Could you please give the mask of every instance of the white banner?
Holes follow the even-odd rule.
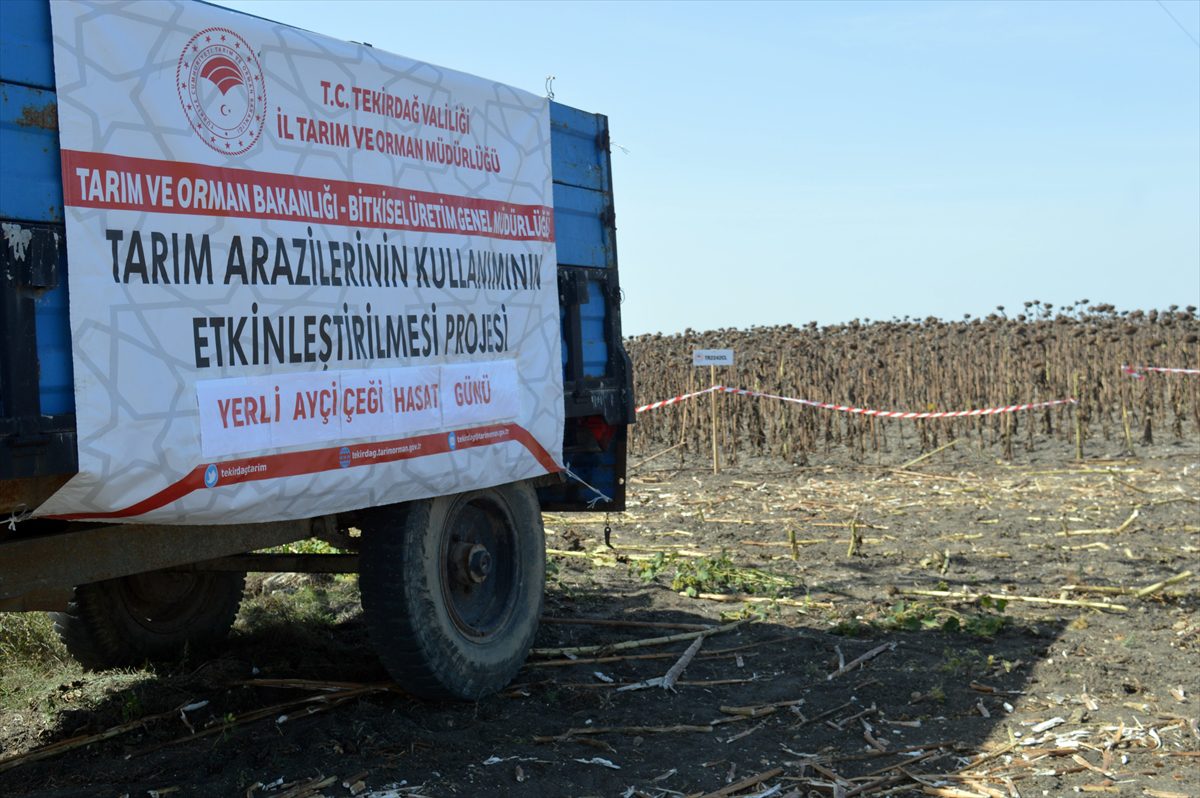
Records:
[[[192,1],[92,5],[55,1],[52,11],[66,222],[80,473],[37,511],[40,516],[204,524],[298,518],[494,485],[561,469],[563,410],[548,101],[494,82]]]

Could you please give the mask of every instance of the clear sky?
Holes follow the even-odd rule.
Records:
[[[1200,1],[1181,0],[1119,2],[423,3],[220,0],[222,5],[483,76],[543,95],[548,74],[559,102],[609,116],[614,145],[614,184],[625,333],[905,317],[983,315],[1004,304],[1012,314],[1027,299],[1063,305],[1085,298],[1126,309],[1200,304]]]

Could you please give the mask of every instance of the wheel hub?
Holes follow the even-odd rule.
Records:
[[[492,559],[491,555],[485,547],[477,544],[471,547],[470,553],[468,559],[468,573],[471,579],[477,583],[482,583],[487,577],[491,571],[492,567]]]
[[[497,502],[480,497],[458,506],[448,520],[444,531],[442,591],[450,619],[462,634],[475,641],[484,641],[504,628],[515,606],[520,579],[513,553],[517,548],[516,531],[511,519]]]
[[[467,587],[477,584],[482,584],[492,572],[493,566],[493,558],[486,546],[479,543],[457,542],[451,546],[451,561],[459,582]]]

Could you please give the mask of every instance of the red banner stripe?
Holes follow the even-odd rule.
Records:
[[[67,520],[131,518],[158,509],[206,486],[206,472],[211,468],[217,469],[217,479],[210,489],[247,482],[304,475],[397,461],[514,441],[522,444],[549,474],[561,470],[549,453],[525,428],[516,424],[497,424],[445,433],[436,433],[389,441],[358,444],[211,463],[198,466],[181,479],[149,497],[123,509],[96,513],[75,513],[48,517]],[[450,435],[456,440],[453,450],[450,445]]]
[[[64,149],[61,156],[65,206],[214,217],[261,219],[365,228],[470,235],[504,240],[555,241],[553,208],[541,205],[524,205],[368,183],[354,182]],[[373,209],[367,217],[351,218],[351,204],[376,209],[385,206],[398,212],[391,220],[377,218]],[[543,228],[530,221],[524,231],[495,229],[492,224],[497,219],[545,220]],[[278,207],[277,197],[297,199],[294,210],[271,210],[266,203],[267,196]],[[467,229],[459,220],[488,221],[489,229]],[[198,201],[195,186],[205,185],[204,202]],[[170,205],[166,201],[163,187],[169,179],[171,187]],[[331,208],[320,201],[328,195],[334,198]],[[214,186],[221,191],[221,202],[214,200]],[[261,189],[263,202],[256,201],[255,187]],[[159,188],[153,195],[150,189],[152,181]],[[185,183],[190,187],[185,194],[180,189]]]

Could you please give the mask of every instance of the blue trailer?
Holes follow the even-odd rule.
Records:
[[[622,345],[608,118],[550,102],[553,195],[565,412],[562,459],[568,470],[526,483],[291,521],[193,526],[86,523],[25,517],[74,475],[78,462],[68,283],[73,243],[66,234],[50,9],[47,0],[6,0],[0,7],[0,341],[0,508],[15,521],[0,528],[0,610],[50,610],[70,651],[92,668],[119,665],[215,642],[232,624],[246,571],[361,571],[364,612],[385,664],[414,691],[431,696],[473,697],[498,689],[511,678],[529,650],[542,601],[544,557],[540,511],[617,511],[624,508],[627,426],[633,422],[632,370]],[[323,537],[347,553],[339,555],[272,555],[253,551],[310,537]],[[487,527],[486,535],[463,531]]]

